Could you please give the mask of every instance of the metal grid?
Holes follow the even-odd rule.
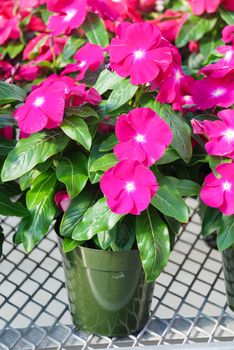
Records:
[[[183,230],[172,252],[168,265],[158,279],[156,283],[151,316],[146,326],[140,333],[123,338],[114,338],[100,337],[82,332],[73,328],[67,304],[67,298],[60,255],[56,242],[56,236],[53,231],[26,257],[21,247],[12,247],[12,237],[18,220],[3,219],[4,232],[8,235],[3,251],[4,257],[0,264],[0,350],[19,349],[74,349],[93,348],[128,347],[147,345],[162,345],[180,343],[179,344],[205,342],[234,341],[234,314],[227,308],[225,295],[220,253],[209,248],[198,236],[200,229],[200,218],[196,211],[198,203],[194,200],[189,200],[191,211],[191,221]]]

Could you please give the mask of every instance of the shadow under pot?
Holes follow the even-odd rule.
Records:
[[[63,258],[63,263],[71,313],[75,326],[79,329],[99,335],[111,336],[123,336],[135,333],[141,330],[148,321],[153,293],[154,283],[146,283],[145,276],[141,263],[140,256],[138,249],[126,252],[118,252],[106,251],[82,247],[78,247],[71,251],[65,254],[62,251],[60,241],[60,248]]]
[[[223,268],[224,274],[224,279],[226,291],[227,301],[229,307],[233,312],[234,310],[234,246],[232,246],[232,247],[225,250],[222,253]]]

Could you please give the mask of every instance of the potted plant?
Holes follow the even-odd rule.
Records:
[[[190,74],[186,48],[183,57],[172,42],[176,41],[178,48],[187,45],[192,39],[197,40],[213,29],[216,21],[212,16],[204,20],[198,36],[193,37],[189,27],[200,22],[200,17],[191,14],[190,0],[186,6],[170,5],[163,14],[151,12],[154,8],[154,1],[119,2],[75,0],[71,1],[41,0],[21,0],[15,5],[10,2],[7,11],[0,5],[0,11],[7,29],[0,33],[2,78],[0,93],[3,119],[17,122],[16,142],[11,140],[11,147],[4,148],[1,173],[2,186],[13,183],[20,187],[19,199],[23,208],[23,218],[14,237],[14,243],[23,245],[27,254],[43,239],[54,222],[62,254],[71,311],[75,325],[81,329],[110,336],[130,334],[141,329],[148,319],[154,282],[166,265],[176,236],[180,230],[181,225],[189,221],[189,210],[183,198],[198,195],[201,181],[194,176],[195,182],[188,178],[188,168],[193,160],[190,119],[184,118],[185,112],[194,111],[193,88],[196,81]],[[182,68],[185,62],[187,66],[187,75]],[[5,140],[0,137],[0,144],[5,144]],[[195,14],[198,9],[191,7]]]

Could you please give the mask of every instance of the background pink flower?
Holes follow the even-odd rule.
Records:
[[[136,160],[147,166],[151,165],[161,158],[172,139],[172,134],[170,129],[166,122],[159,117],[154,111],[149,108],[135,108],[127,115],[125,114],[119,117],[116,124],[116,133],[119,143],[114,147],[114,152],[119,160],[127,159]]]
[[[105,172],[100,181],[101,190],[107,198],[108,205],[114,213],[121,214],[131,214],[138,215],[149,206],[150,200],[155,194],[158,188],[158,184],[154,175],[149,169],[137,161],[123,160],[116,165]]]
[[[29,134],[37,132],[45,128],[54,128],[60,125],[63,118],[64,113],[65,101],[64,84],[56,82],[51,84],[49,83],[41,87],[36,89],[29,94],[24,105],[18,108],[15,112],[14,116],[18,122],[19,128],[25,133],[29,133]]]
[[[98,69],[104,60],[104,58],[103,49],[98,45],[87,43],[79,50],[77,52],[74,56],[74,59],[78,60],[77,61],[77,63],[73,64],[68,64],[62,74],[64,75],[69,73],[78,72],[79,72],[76,78],[78,80],[82,80],[84,77],[87,70],[89,69],[92,71],[94,71]]]
[[[208,141],[205,146],[207,153],[211,155],[232,157],[234,154],[234,109],[229,109],[221,111],[217,114],[221,120],[217,120],[213,121],[205,120],[203,123],[201,122],[195,124],[195,133],[201,133],[205,135],[208,139]],[[199,131],[197,125],[201,126]]]
[[[210,173],[205,179],[203,187],[201,191],[200,196],[201,200],[207,205],[214,208],[218,208],[223,214],[228,215],[234,215],[234,163],[230,164],[222,164],[217,167],[216,170],[221,176],[221,178],[215,177],[213,173]]]
[[[222,1],[223,0],[188,0],[192,8],[192,12],[196,15],[200,16],[201,15],[205,12],[208,13],[214,13],[218,8]]]
[[[54,15],[49,18],[48,29],[50,29],[53,35],[57,35],[65,33],[66,34],[70,34],[71,30],[76,29],[83,23],[86,17],[87,11],[86,7],[88,2],[85,0],[73,0],[71,1],[59,1],[55,3],[53,7],[58,14]],[[48,9],[52,8],[48,5]]]
[[[56,205],[61,211],[66,212],[71,202],[70,198],[67,192],[65,191],[60,191],[56,193],[54,197],[54,202],[55,200]]]
[[[130,76],[130,80],[132,84],[143,84],[154,80],[161,70],[166,70],[172,61],[172,55],[169,43],[165,45],[165,39],[163,42],[160,31],[152,24],[144,22],[139,23],[129,24],[124,23],[119,25],[118,30],[120,37],[112,39],[109,47],[110,61],[110,65],[113,70],[122,77],[126,77]]]
[[[0,138],[3,137],[4,139],[11,140],[13,139],[14,130],[13,130],[12,126],[7,126],[4,128],[0,128]]]
[[[232,72],[223,77],[215,79],[215,78],[208,77],[201,80],[196,81],[194,85],[193,93],[194,103],[201,109],[205,109],[214,107],[218,106],[223,107],[227,107],[231,106],[234,102],[234,81]]]

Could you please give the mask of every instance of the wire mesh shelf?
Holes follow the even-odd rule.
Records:
[[[11,242],[18,221],[14,219],[3,219],[2,224],[7,235],[3,250],[3,258],[0,265],[0,350],[9,350],[54,349],[59,350],[72,349],[124,347],[177,344],[222,342],[226,341],[234,342],[234,313],[227,307],[221,263],[221,256],[219,252],[210,248],[199,238],[200,226],[200,218],[197,212],[197,202],[190,199],[191,219],[189,223],[183,230],[176,243],[167,266],[158,279],[155,288],[151,316],[146,326],[140,333],[122,338],[114,338],[100,337],[80,331],[73,327],[69,311],[60,254],[56,241],[56,235],[53,231],[26,257],[21,247],[14,247]]]

